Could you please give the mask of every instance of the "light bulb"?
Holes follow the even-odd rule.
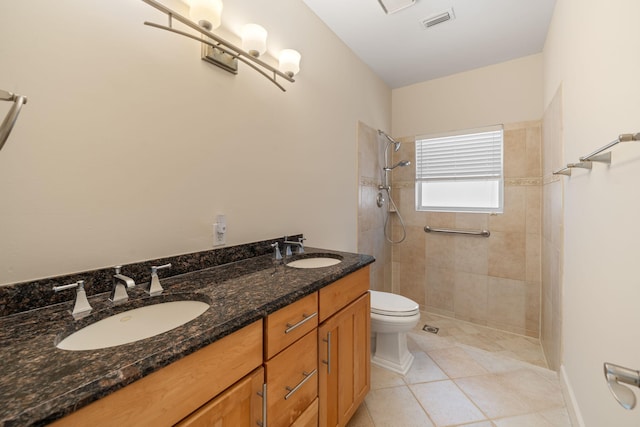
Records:
[[[292,77],[299,72],[300,68],[299,64],[301,57],[300,53],[294,50],[290,49],[285,49],[280,52],[279,59],[279,70],[291,78]]]
[[[246,24],[242,29],[242,45],[244,50],[254,57],[258,57],[266,51],[266,45],[267,31],[262,26],[255,24]]]
[[[223,6],[222,0],[190,0],[190,10],[189,14],[192,20],[198,23],[202,27],[209,31],[219,27],[221,23],[221,17]]]

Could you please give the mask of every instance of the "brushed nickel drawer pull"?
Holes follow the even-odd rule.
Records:
[[[327,339],[323,339],[323,341],[327,343],[327,360],[320,361],[328,366],[328,374],[331,374],[331,332],[327,332]]]
[[[286,324],[287,328],[284,333],[287,334],[305,323],[311,319],[317,316],[318,312],[315,312],[308,316],[307,315],[303,313],[303,320],[302,320],[297,323],[293,325],[289,323]]]
[[[305,377],[300,383],[293,388],[288,387],[284,387],[289,391],[284,397],[285,400],[287,400],[301,387],[315,374],[317,373],[317,369],[314,369],[311,373],[303,372],[303,374]]]
[[[262,388],[262,392],[257,392],[258,396],[262,397],[262,421],[257,421],[256,424],[261,427],[267,427],[267,384],[263,382]]]

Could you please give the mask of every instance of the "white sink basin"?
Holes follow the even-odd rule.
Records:
[[[324,257],[314,257],[310,258],[305,258],[293,261],[286,264],[287,266],[297,268],[318,268],[331,266],[340,263],[341,259],[332,258]]]
[[[161,334],[184,324],[196,318],[202,314],[209,308],[209,304],[199,301],[186,300],[167,302],[141,307],[114,315],[87,326],[75,332],[58,343],[56,347],[65,350],[77,351],[82,350],[92,350],[116,346],[133,342]]]

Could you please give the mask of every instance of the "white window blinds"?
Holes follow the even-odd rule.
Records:
[[[416,140],[416,209],[420,211],[478,212],[501,213],[503,208],[503,132],[501,126],[466,132],[434,137],[425,137]]]
[[[502,174],[502,130],[496,130],[485,132],[424,139],[416,141],[416,179],[421,180],[450,179],[470,179],[499,178]]]

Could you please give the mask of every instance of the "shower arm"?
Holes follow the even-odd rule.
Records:
[[[14,103],[0,126],[0,150],[2,149],[11,132],[23,105],[27,103],[27,99],[25,96],[14,94],[8,91],[0,90],[0,100],[12,102]]]

